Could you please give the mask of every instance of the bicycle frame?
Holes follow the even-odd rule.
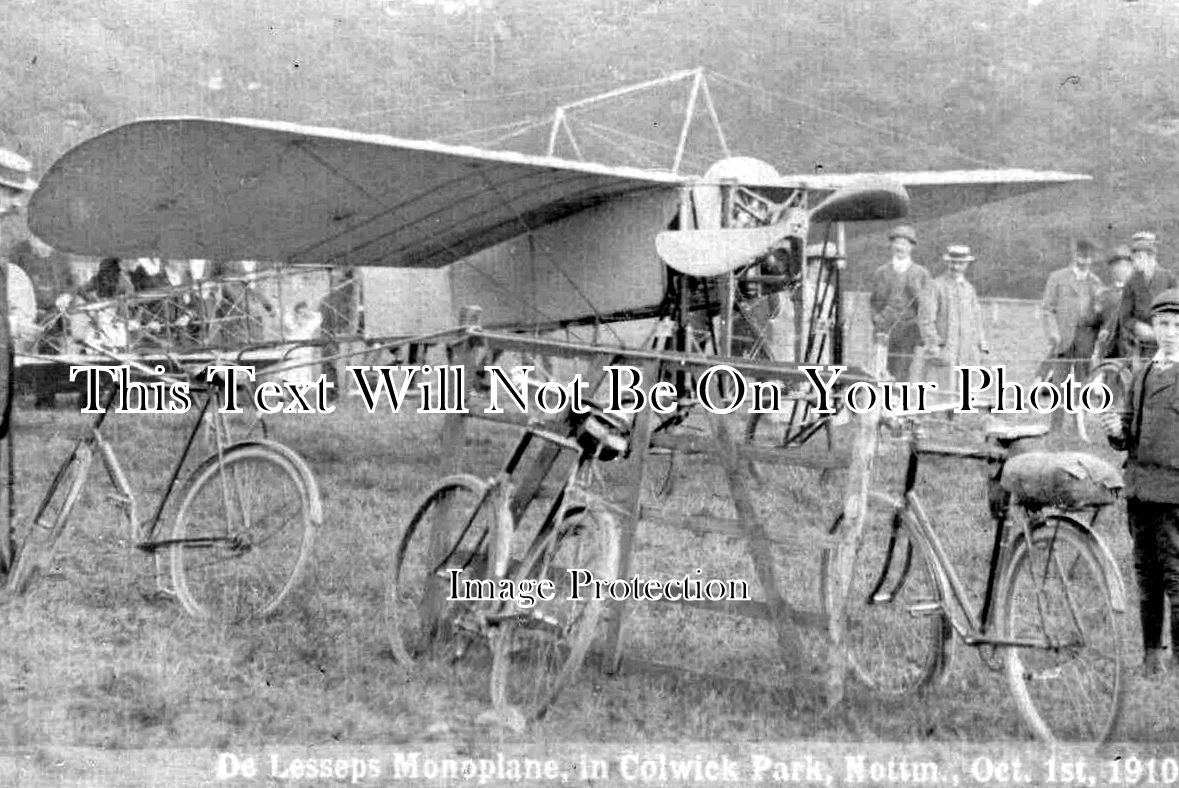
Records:
[[[977,605],[958,574],[945,548],[915,492],[920,457],[924,455],[973,459],[997,464],[995,478],[1001,473],[1008,455],[1007,450],[1001,447],[987,447],[983,449],[968,449],[945,446],[921,445],[919,436],[912,434],[909,439],[909,455],[906,473],[904,494],[894,514],[889,544],[881,573],[871,592],[872,597],[876,598],[889,575],[896,546],[896,535],[906,511],[912,514],[910,522],[920,540],[928,546],[933,559],[931,568],[947,603],[945,610],[952,627],[967,646],[985,645],[1044,648],[1056,646],[1045,638],[1035,640],[1002,638],[990,634],[997,585],[1006,560],[1005,546],[1008,529],[1007,505],[1000,515],[993,518],[994,530],[986,584],[981,606]],[[1044,519],[1043,513],[1029,514],[1021,523],[1023,537],[1032,543],[1032,532]],[[904,566],[890,596],[903,585],[911,565],[913,546],[907,545]],[[1092,533],[1083,523],[1071,518],[1082,530]]]
[[[462,567],[466,571],[485,545],[490,559],[491,580],[507,577],[510,561],[510,551],[518,517],[523,515],[532,500],[522,502],[518,516],[513,515],[516,492],[511,482],[533,440],[538,438],[557,446],[578,452],[578,460],[551,505],[537,533],[537,539],[552,533],[568,507],[568,492],[577,487],[577,477],[593,459],[575,440],[543,429],[534,424],[529,424],[501,470],[491,480],[479,505],[475,507],[450,549],[437,564],[431,574],[440,573],[455,556],[455,551],[474,526],[474,518],[492,496],[496,496],[495,507],[496,516],[492,524],[485,528]]]
[[[101,408],[83,434],[75,443],[71,452],[60,465],[45,495],[41,499],[31,521],[34,527],[64,528],[67,522],[44,524],[43,520],[57,490],[69,468],[76,462],[80,467],[77,480],[72,483],[80,491],[88,480],[95,454],[101,462],[115,493],[116,502],[124,508],[129,538],[135,542],[135,548],[155,556],[158,588],[166,593],[172,592],[165,586],[159,551],[178,544],[199,545],[221,537],[197,537],[186,539],[156,539],[164,512],[179,483],[184,467],[200,429],[217,396],[215,388],[206,389],[207,394],[151,517],[141,522],[138,515],[138,500],[114,449],[104,436],[103,429],[120,393],[119,387],[113,385],[104,397]],[[229,444],[228,431],[223,422],[223,415],[213,410],[216,449],[219,457]],[[72,499],[57,517],[68,519],[73,503]],[[15,545],[10,545],[10,555],[16,555]]]

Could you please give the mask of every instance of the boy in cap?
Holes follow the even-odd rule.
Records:
[[[1157,242],[1153,233],[1141,232],[1135,235],[1131,247],[1131,258],[1134,270],[1126,285],[1122,303],[1121,326],[1133,356],[1148,360],[1157,350],[1151,327],[1151,304],[1154,298],[1164,290],[1174,288],[1179,284],[1171,273],[1157,264]]]
[[[911,260],[912,251],[916,244],[916,232],[911,226],[901,225],[891,230],[889,237],[893,259],[876,269],[871,278],[869,303],[876,347],[886,347],[887,357],[887,371],[895,381],[908,381],[918,347],[936,346],[933,325],[934,298],[932,279],[927,269]]]
[[[1133,542],[1133,562],[1137,582],[1144,653],[1143,674],[1150,676],[1168,669],[1163,642],[1164,620],[1169,599],[1170,605],[1172,667],[1179,665],[1174,658],[1179,651],[1179,289],[1166,289],[1151,304],[1151,324],[1158,348],[1152,360],[1135,373],[1122,411],[1101,414],[1110,444],[1117,450],[1126,450],[1125,491],[1128,523]]]

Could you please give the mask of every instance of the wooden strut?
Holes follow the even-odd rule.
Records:
[[[879,417],[875,411],[855,416],[856,430],[850,458],[810,451],[783,452],[739,446],[726,415],[710,414],[713,441],[692,441],[691,449],[713,453],[720,461],[736,514],[735,519],[673,514],[641,503],[650,445],[677,442],[661,435],[652,440],[653,416],[649,408],[638,411],[632,428],[631,447],[620,504],[622,537],[619,576],[626,577],[631,573],[635,540],[641,521],[678,526],[694,531],[742,536],[765,601],[749,603],[696,603],[688,607],[771,621],[780,657],[802,685],[823,689],[829,706],[843,701],[846,668],[845,631],[847,593],[864,519]],[[837,536],[771,534],[757,508],[749,482],[749,460],[771,460],[814,468],[849,468],[843,510],[845,526]],[[670,368],[704,367],[719,362],[717,357],[604,348],[477,330],[480,309],[466,306],[459,321],[470,328],[465,339],[452,345],[451,363],[473,367],[480,348],[540,352],[547,355],[591,358],[597,364],[629,362],[641,367],[645,387],[656,380],[660,365],[671,361]],[[828,616],[794,607],[783,596],[774,564],[774,545],[805,546],[833,549],[835,556],[826,601]],[[441,434],[442,466],[447,474],[461,471],[468,417],[524,425],[526,417],[472,413],[446,415]],[[619,671],[625,639],[628,602],[612,602],[602,663],[607,674]],[[828,650],[823,680],[818,681],[804,645],[804,630],[826,629]],[[734,359],[722,360],[762,379],[797,380],[797,371],[787,364],[750,363]],[[517,510],[540,494],[544,473],[522,475],[511,505]],[[446,536],[432,524],[431,552],[444,549]]]

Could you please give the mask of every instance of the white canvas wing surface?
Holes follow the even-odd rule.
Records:
[[[909,199],[907,221],[915,223],[951,214],[982,205],[1028,194],[1048,188],[1092,180],[1089,176],[1062,172],[1021,169],[997,169],[991,170],[923,171],[876,173],[783,176],[783,182],[820,191],[835,191],[852,187],[868,176],[898,183],[904,187]]]
[[[305,264],[413,267],[438,267],[622,195],[665,189],[686,182],[669,174],[428,142],[263,121],[176,118],[137,121],[109,131],[73,148],[52,166],[29,205],[31,231],[55,247],[80,254],[132,257],[255,259]]]

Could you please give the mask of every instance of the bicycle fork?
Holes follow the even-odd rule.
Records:
[[[139,521],[136,499],[124,472],[111,446],[99,431],[94,431],[93,440],[113,490],[107,492],[106,498],[120,510],[127,527],[127,537],[133,545],[140,546],[143,540],[150,540],[156,524],[155,520],[143,523]],[[152,551],[155,567],[155,581],[157,592],[167,596],[175,596],[175,590],[164,580],[168,575],[164,568],[162,554],[158,551]]]
[[[494,480],[494,516],[488,536],[486,580],[491,582],[493,591],[498,592],[501,583],[508,575],[514,530],[514,521],[511,509],[514,487],[505,479]],[[490,639],[495,636],[496,625],[506,617],[500,612],[512,601],[500,602],[493,600],[487,603],[475,603],[455,619],[454,626],[466,635],[457,639],[450,661],[456,662],[463,658],[472,641],[479,637]]]

